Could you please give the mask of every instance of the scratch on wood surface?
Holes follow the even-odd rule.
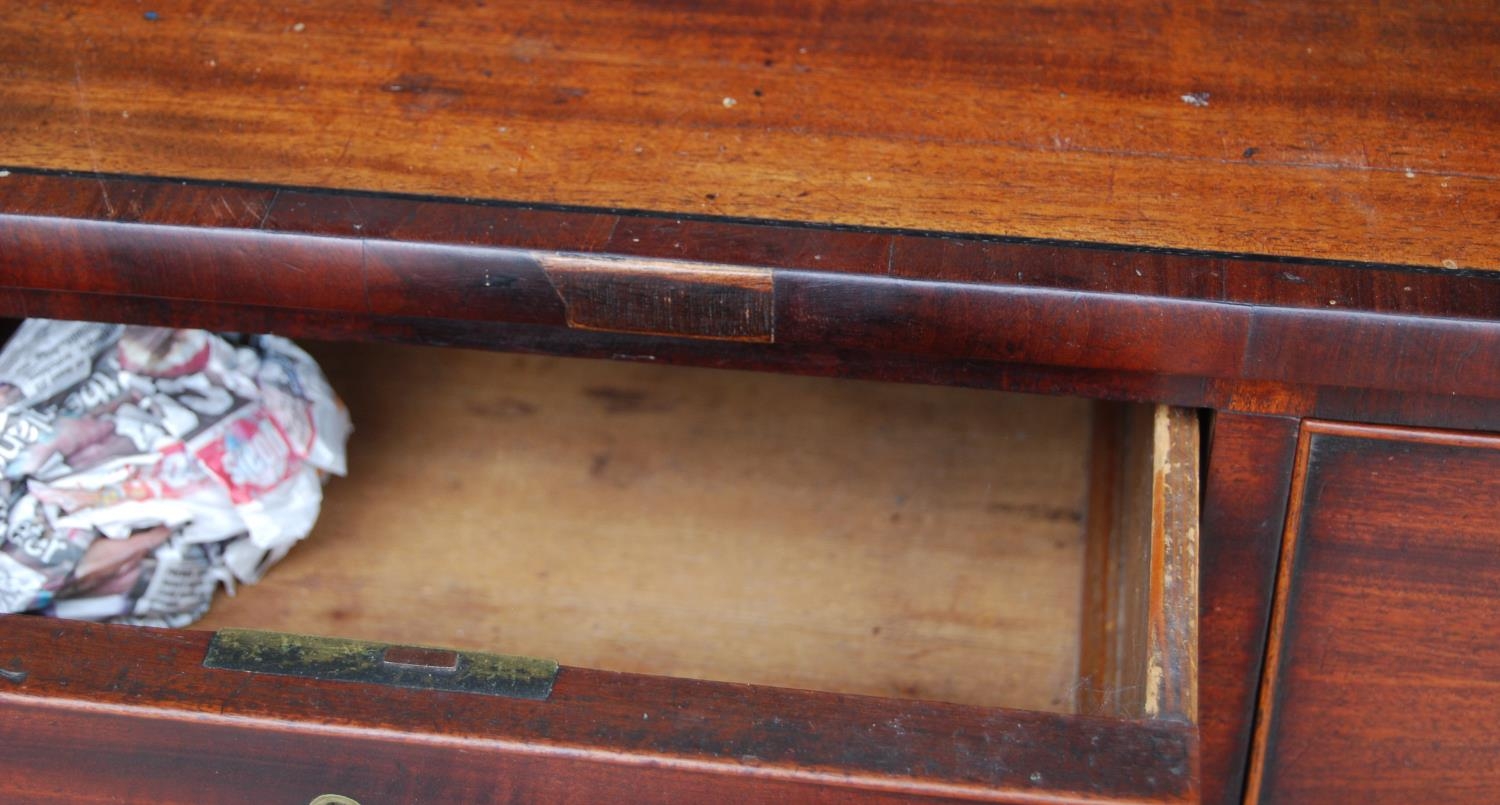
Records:
[[[282,191],[278,188],[260,211],[256,228],[258,230],[264,230],[277,203],[281,196]],[[249,212],[249,202],[246,202],[247,208]]]
[[[343,167],[355,135],[351,133],[346,139],[341,148],[339,153],[334,162],[334,167]]]
[[[272,257],[278,263],[296,273],[306,273],[308,269],[304,266],[298,265],[279,256]]]
[[[221,194],[215,200],[216,206],[223,211],[225,220],[232,220],[235,214],[233,207],[225,196]]]
[[[92,171],[98,174],[99,170],[98,153],[93,134],[91,114],[88,106],[81,59],[74,57],[75,96],[80,125],[88,152]],[[109,216],[114,218],[116,211],[109,197],[107,185],[103,178],[97,178],[97,182],[105,208]]]

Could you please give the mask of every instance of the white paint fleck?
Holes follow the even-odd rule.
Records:
[[[1452,269],[1456,269],[1459,267],[1456,261],[1452,259],[1445,259],[1440,262],[1445,268]]]
[[[732,108],[737,105],[737,101],[732,97],[725,97],[722,102],[723,106],[726,108]]]
[[[1043,780],[1043,775],[1039,772],[1032,772],[1029,776],[1029,780],[1033,783],[1039,783]]]
[[[10,176],[11,172],[7,170],[0,170],[0,178],[5,178]]]
[[[305,30],[305,23],[299,22],[292,26],[292,30],[299,33]]]
[[[1198,91],[1200,92],[1191,92],[1180,96],[1181,100],[1188,105],[1200,108],[1209,106],[1210,100],[1210,92]]]
[[[1416,178],[1416,173],[1412,169],[1408,167],[1404,172],[1405,177],[1409,179]]]

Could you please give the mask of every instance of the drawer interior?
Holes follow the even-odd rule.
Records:
[[[1192,549],[1196,524],[1196,424],[1187,412],[1106,406],[1076,399],[389,345],[312,344],[312,350],[351,409],[350,477],[329,482],[322,517],[313,535],[255,586],[218,599],[200,628],[244,627],[545,656],[569,666],[1059,712],[1154,716],[1142,692],[1153,683],[1190,691],[1196,636],[1167,628],[1196,618],[1196,585],[1191,569],[1173,570],[1172,550]]]

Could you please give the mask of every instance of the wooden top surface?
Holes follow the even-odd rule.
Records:
[[[1351,0],[1293,6],[1075,2],[933,3],[739,1],[720,3],[538,0],[414,4],[312,2],[284,10],[214,2],[13,7],[0,22],[0,165],[306,186],[876,227],[1014,236],[1460,268],[1500,268],[1500,15],[1481,2],[1365,8]]]

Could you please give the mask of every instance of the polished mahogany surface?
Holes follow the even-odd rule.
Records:
[[[1500,746],[1495,727],[1500,711],[1495,690],[1500,671],[1500,531],[1494,515],[1500,489],[1500,438],[1447,432],[1394,429],[1312,422],[1305,425],[1285,541],[1257,728],[1257,746],[1250,777],[1250,800],[1269,803],[1356,801],[1373,803],[1421,801],[1474,802],[1493,800],[1500,781],[1495,762]]]
[[[1313,4],[1018,2],[899,3],[867,0],[814,4],[757,0],[723,3],[530,0],[526,2],[318,2],[283,8],[177,1],[141,6],[99,2],[17,7],[0,19],[0,165],[319,187],[750,218],[1459,268],[1500,269],[1500,128],[1491,99],[1500,91],[1500,27],[1487,3],[1370,7],[1352,0]]]

